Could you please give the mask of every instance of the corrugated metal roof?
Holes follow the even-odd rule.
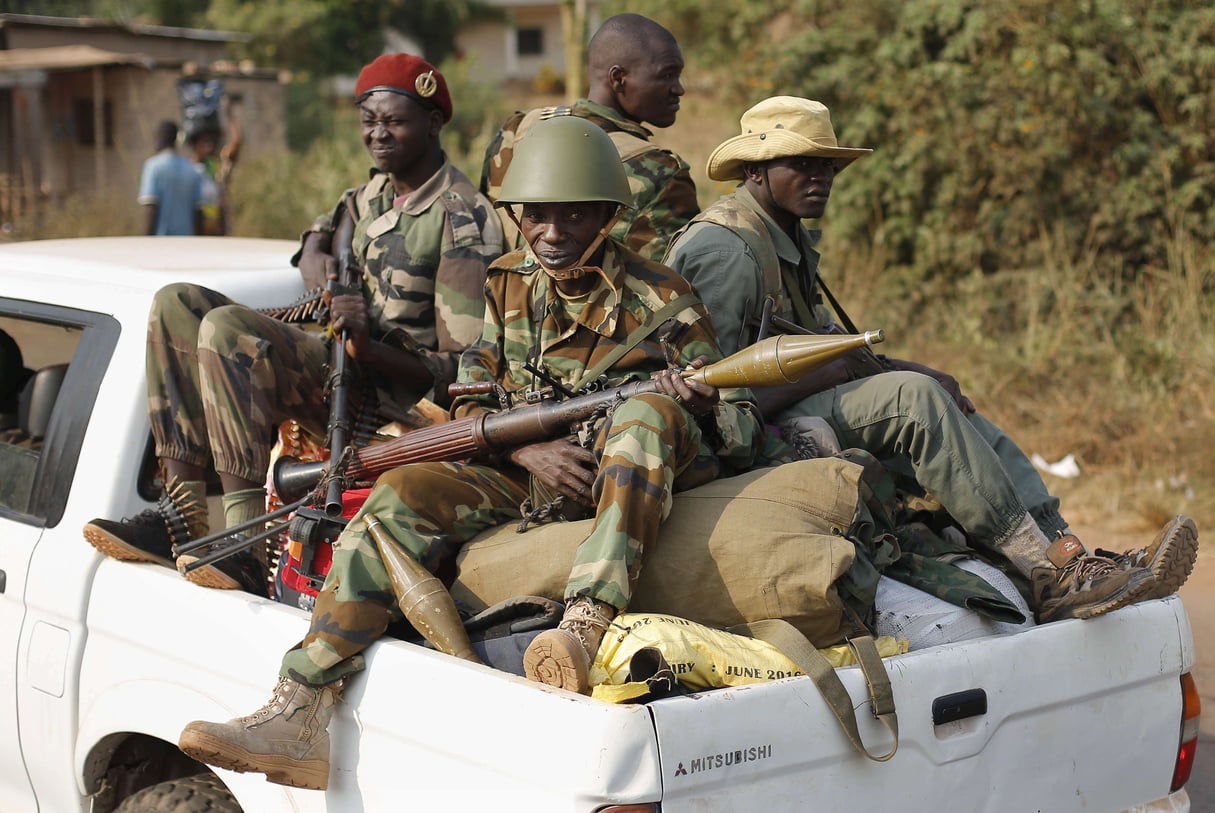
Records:
[[[223,42],[245,42],[251,40],[251,35],[243,32],[226,31],[118,22],[98,17],[56,17],[40,15],[29,15],[13,13],[0,13],[0,29],[7,25],[36,27],[88,29],[131,32],[138,35]]]
[[[0,50],[0,71],[48,70],[65,70],[110,65],[142,65],[149,68],[154,62],[148,57],[141,54],[123,53],[108,51],[87,45],[69,45],[40,48],[28,48]]]

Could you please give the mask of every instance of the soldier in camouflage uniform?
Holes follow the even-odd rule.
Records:
[[[684,64],[678,44],[671,33],[653,21],[636,14],[620,14],[606,20],[588,43],[588,70],[590,81],[588,96],[567,106],[520,111],[509,118],[488,148],[482,172],[481,191],[496,202],[516,146],[536,122],[555,115],[572,115],[591,121],[607,132],[616,146],[627,174],[634,205],[613,228],[612,237],[646,258],[658,261],[674,233],[699,211],[695,186],[687,163],[671,151],[652,144],[652,133],[643,124],[664,128],[674,124],[684,90],[679,80]],[[508,239],[521,246],[512,223],[503,217]]]
[[[351,251],[362,269],[358,289],[329,298],[332,329],[349,335],[345,350],[384,410],[407,408],[433,389],[441,400],[455,375],[459,353],[480,336],[485,268],[504,248],[500,223],[488,202],[446,158],[439,141],[440,129],[451,118],[451,102],[444,78],[432,66],[417,57],[401,54],[380,57],[361,71],[356,90],[364,142],[376,166],[369,183],[346,193],[333,212],[320,218],[304,236],[301,250],[293,259],[308,284],[320,288],[335,271],[332,236],[342,213],[348,211],[355,224]],[[102,552],[116,558],[174,565],[174,545],[207,535],[204,470],[212,462],[222,482],[226,528],[265,513],[265,482],[274,428],[291,418],[313,437],[325,438],[329,414],[325,392],[331,351],[324,337],[236,304],[221,294],[195,285],[175,283],[156,293],[149,319],[147,365],[150,416],[157,454],[172,485],[158,508],[118,522],[98,518],[84,527],[85,537]],[[185,574],[191,581],[213,587],[242,588],[265,594],[267,578],[259,558],[247,551]],[[178,557],[178,568],[199,557]]]
[[[1038,620],[1094,616],[1146,597],[1170,594],[1184,581],[1196,558],[1197,532],[1192,520],[1179,516],[1164,527],[1150,546],[1119,556],[1089,556],[1058,514],[1058,504],[1025,456],[1005,434],[978,414],[953,377],[914,362],[870,356],[827,364],[791,385],[757,393],[763,414],[778,421],[797,416],[818,416],[826,420],[843,445],[865,449],[915,478],[975,540],[1004,557],[1029,581]],[[726,141],[709,157],[708,175],[715,180],[742,180],[738,190],[702,212],[673,242],[664,260],[692,283],[705,300],[727,354],[751,340],[753,312],[765,297],[772,297],[774,315],[812,332],[840,331],[822,302],[816,245],[818,237],[800,222],[823,214],[835,175],[871,150],[839,147],[826,108],[816,101],[777,96],[754,105],[741,119],[742,134]]]
[[[594,431],[590,449],[566,437],[526,445],[503,455],[496,468],[484,461],[410,464],[386,473],[335,544],[333,564],[313,610],[311,629],[301,645],[285,655],[274,699],[261,712],[223,724],[191,722],[179,742],[184,752],[218,767],[265,772],[272,782],[324,788],[329,770],[326,725],[344,679],[364,666],[361,652],[382,634],[396,610],[392,582],[363,518],[373,513],[407,554],[436,572],[448,567],[461,545],[483,529],[519,518],[534,479],[563,502],[595,512],[594,528],[578,550],[566,591],[567,609],[559,627],[535,637],[523,660],[530,679],[586,693],[588,668],[610,619],[627,605],[647,548],[655,543],[658,521],[671,510],[671,493],[750,466],[761,443],[762,429],[743,390],[725,391],[683,379],[668,365],[717,360],[720,356],[706,311],[687,283],[664,267],[643,259],[606,236],[616,210],[631,200],[626,179],[607,136],[590,122],[566,116],[541,123],[520,149],[503,187],[502,202],[522,203],[521,228],[530,248],[509,253],[491,266],[486,287],[486,313],[482,338],[461,358],[461,382],[490,381],[517,395],[538,385],[522,364],[528,361],[571,390],[602,369],[610,386],[654,377],[659,391],[621,401]],[[482,396],[460,396],[452,409],[457,418],[497,407]]]

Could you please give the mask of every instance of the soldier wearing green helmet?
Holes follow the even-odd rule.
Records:
[[[671,494],[750,467],[762,443],[762,426],[745,390],[727,392],[679,377],[675,368],[721,359],[708,314],[689,284],[668,268],[644,259],[607,235],[614,220],[630,202],[627,181],[610,139],[596,125],[571,116],[541,121],[516,153],[499,202],[519,224],[528,246],[499,258],[488,269],[482,337],[461,356],[460,383],[491,382],[518,402],[601,382],[611,387],[653,377],[659,391],[629,398],[577,435],[520,446],[497,459],[408,464],[384,474],[334,545],[332,566],[314,606],[311,628],[301,645],[285,654],[274,698],[259,712],[221,724],[192,722],[182,734],[182,748],[218,766],[266,773],[269,781],[305,787],[325,787],[329,771],[327,725],[342,687],[364,664],[362,653],[400,614],[391,579],[364,517],[372,513],[400,550],[433,573],[449,572],[461,547],[484,529],[530,516],[596,517],[591,531],[572,561],[561,625],[534,638],[523,659],[528,678],[574,691],[589,693],[588,669],[610,620],[628,604],[646,549],[657,542],[657,518],[670,512]],[[453,419],[502,408],[496,395],[464,395],[453,401]]]
[[[610,136],[631,188],[630,200],[635,204],[613,225],[612,236],[647,259],[659,260],[673,234],[699,212],[696,189],[687,163],[678,154],[655,143],[652,128],[667,128],[675,122],[685,90],[681,80],[685,62],[674,35],[657,22],[639,14],[623,13],[607,18],[587,43],[587,95],[568,105],[517,111],[505,121],[487,150],[482,169],[481,190],[492,202],[500,200],[503,182],[519,145],[528,137],[535,123],[556,113],[574,116],[592,122]],[[521,247],[509,220],[503,219],[509,244]]]

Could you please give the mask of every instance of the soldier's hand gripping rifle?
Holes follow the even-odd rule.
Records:
[[[186,572],[202,567],[246,549],[281,532],[287,521],[265,528],[266,523],[300,510],[310,503],[321,504],[326,516],[332,519],[341,516],[344,484],[342,459],[347,455],[351,432],[350,397],[351,370],[346,350],[348,330],[332,331],[332,316],[329,316],[332,341],[328,383],[330,407],[328,434],[329,460],[323,464],[324,481],[318,476],[312,486],[322,485],[313,493],[311,486],[308,493],[280,497],[291,502],[274,511],[221,531],[176,547],[175,554],[179,556],[217,542],[235,537],[237,541],[220,549],[212,551],[183,567]],[[328,298],[356,291],[360,270],[353,254],[354,219],[348,208],[344,207],[332,241],[336,262],[335,274],[328,280]],[[261,532],[249,537],[235,535],[252,528],[261,528]],[[321,487],[325,498],[320,499]]]

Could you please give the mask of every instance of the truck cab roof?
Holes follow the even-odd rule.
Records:
[[[14,298],[42,301],[49,286],[55,286],[57,302],[113,314],[135,301],[143,308],[156,290],[171,282],[190,281],[221,291],[238,301],[255,307],[282,306],[304,290],[298,272],[289,262],[299,243],[285,240],[221,237],[214,238],[125,236],[61,239],[0,244],[0,274],[4,275],[4,295]]]

